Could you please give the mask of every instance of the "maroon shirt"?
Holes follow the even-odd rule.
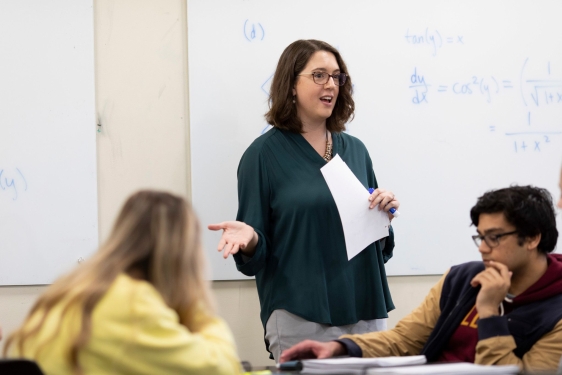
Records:
[[[450,339],[441,354],[438,360],[440,362],[469,362],[474,363],[475,359],[476,346],[478,342],[478,315],[475,305],[465,317]],[[562,286],[562,263],[560,262],[562,255],[558,254],[549,254],[547,257],[548,267],[544,275],[534,284],[518,296],[516,296],[512,302],[503,301],[504,313],[507,314],[519,306],[539,300],[545,299],[559,293]]]

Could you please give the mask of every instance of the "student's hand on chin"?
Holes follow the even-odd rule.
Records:
[[[476,307],[480,319],[499,315],[499,306],[507,294],[511,284],[510,282],[512,274],[504,264],[492,261],[489,261],[486,269],[474,277],[470,282],[473,287],[481,286],[476,301]]]

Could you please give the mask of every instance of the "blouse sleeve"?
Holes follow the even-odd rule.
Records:
[[[387,263],[393,255],[393,250],[395,245],[394,238],[394,233],[392,225],[389,228],[389,237],[386,238],[384,243],[384,247],[382,248],[382,252],[384,263]]]
[[[268,255],[270,226],[270,196],[271,192],[265,157],[261,153],[258,147],[250,146],[243,155],[238,168],[238,192],[239,206],[236,220],[241,221],[253,227],[259,238],[255,253],[251,258],[245,257],[240,253],[234,255],[234,259],[239,271],[248,276],[254,276],[264,267]]]

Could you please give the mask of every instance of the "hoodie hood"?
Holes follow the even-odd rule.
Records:
[[[513,307],[530,303],[535,301],[547,299],[558,294],[562,294],[562,254],[547,254],[548,267],[544,275],[534,284],[522,293],[513,299]]]

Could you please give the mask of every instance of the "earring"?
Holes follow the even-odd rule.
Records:
[[[294,95],[293,98],[292,102],[293,102],[294,105],[296,102],[295,97],[296,99],[296,95]]]

